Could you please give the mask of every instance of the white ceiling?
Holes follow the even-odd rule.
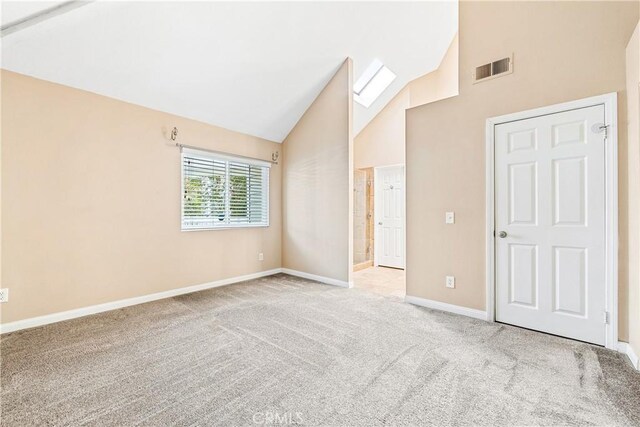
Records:
[[[457,29],[457,2],[117,2],[97,1],[2,37],[2,68],[74,87],[279,142],[283,140],[347,56],[353,58],[355,80],[376,57],[398,76],[390,87],[368,108],[354,104],[354,132],[358,133],[407,82],[437,68]],[[2,1],[2,25],[61,2],[20,2]]]

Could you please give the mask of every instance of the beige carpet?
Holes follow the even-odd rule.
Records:
[[[621,355],[593,346],[512,327],[424,309],[362,290],[337,288],[283,275],[261,279],[2,336],[1,343],[1,426],[60,425],[157,426],[286,424],[333,425],[640,425],[640,374],[632,370]]]

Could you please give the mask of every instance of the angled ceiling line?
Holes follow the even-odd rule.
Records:
[[[0,37],[4,37],[8,35],[37,24],[54,17],[91,3],[94,0],[70,0],[40,11],[1,26],[0,29]]]
[[[339,61],[348,54],[354,59],[354,75],[359,76],[375,58],[381,58],[397,77],[368,108],[356,103],[353,113],[354,132],[359,132],[410,80],[436,69],[457,28],[457,2],[411,2],[391,3],[370,1],[341,4],[329,2],[192,2],[94,1],[91,6],[60,15],[2,38],[2,68],[14,72],[269,140],[283,141],[333,74]],[[32,13],[55,5],[81,3],[59,0],[52,3],[20,7],[18,2],[2,2],[5,28]],[[374,29],[370,22],[380,23]]]

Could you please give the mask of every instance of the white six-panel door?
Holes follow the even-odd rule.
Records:
[[[598,344],[605,345],[605,145],[604,134],[596,129],[598,124],[604,122],[604,106],[599,105],[502,124],[495,126],[495,204],[496,256],[496,320],[502,322]]]
[[[374,181],[375,191],[374,195],[376,232],[375,237],[375,250],[374,255],[378,265],[404,269],[405,257],[404,253],[405,245],[404,241],[405,235],[404,228],[405,212],[404,166],[376,167]]]

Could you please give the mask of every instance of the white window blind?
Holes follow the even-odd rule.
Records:
[[[269,163],[244,159],[198,151],[184,148],[182,152],[182,230],[262,226],[269,226]]]

